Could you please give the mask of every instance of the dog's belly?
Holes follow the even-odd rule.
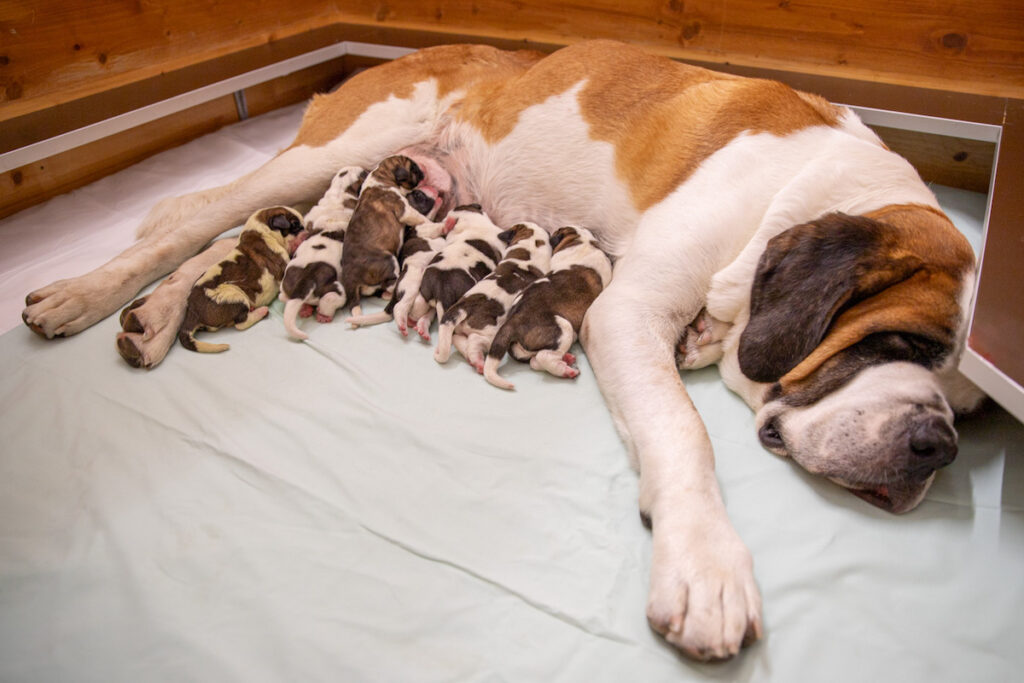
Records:
[[[479,202],[494,222],[505,228],[522,221],[533,221],[550,232],[567,225],[588,227],[614,255],[621,252],[639,218],[625,185],[616,173],[614,146],[592,139],[579,107],[577,96],[583,83],[524,110],[511,133],[494,142],[488,142],[472,124],[453,120],[439,137],[438,146],[448,154],[445,162],[459,189],[458,202]]]

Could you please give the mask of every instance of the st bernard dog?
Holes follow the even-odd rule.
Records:
[[[716,480],[711,442],[680,378],[674,354],[682,339],[702,362],[718,362],[725,382],[754,408],[763,445],[890,511],[903,512],[918,504],[937,470],[957,453],[953,414],[974,408],[983,398],[956,370],[976,268],[972,251],[909,163],[891,151],[850,111],[776,82],[723,75],[652,55],[625,44],[603,41],[575,44],[549,55],[459,44],[429,48],[360,73],[333,93],[312,99],[294,143],[258,170],[226,186],[163,201],[143,220],[138,243],[97,270],[29,293],[23,319],[30,328],[47,337],[75,334],[120,308],[141,288],[176,267],[261,206],[316,201],[340,167],[369,166],[396,152],[414,158],[443,196],[442,216],[455,205],[478,201],[498,225],[586,226],[615,261],[613,278],[587,314],[580,337],[616,425],[640,477],[639,511],[652,525],[652,562],[647,613],[652,628],[696,659],[727,658],[761,635],[761,603],[749,552],[729,522]]]

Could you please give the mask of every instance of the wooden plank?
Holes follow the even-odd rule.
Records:
[[[0,121],[9,119],[248,49],[271,45],[316,30],[338,34],[344,25],[432,32],[454,38],[461,34],[492,40],[521,41],[559,45],[587,38],[617,38],[642,44],[654,51],[680,58],[799,71],[870,81],[921,85],[954,91],[1024,98],[1024,4],[1017,0],[976,0],[971,3],[950,3],[937,0],[862,0],[856,3],[818,0],[597,0],[583,5],[565,0],[517,0],[472,4],[459,0],[410,1],[349,0],[342,6],[320,0],[289,0],[288,4],[261,0],[153,0],[143,3],[108,0],[72,4],[61,0],[35,0],[30,3],[5,3],[0,10]]]
[[[13,170],[0,175],[0,218],[81,186],[134,164],[151,155],[213,131],[222,126],[238,120],[233,97],[224,97],[118,134]]]
[[[995,154],[995,144],[946,136],[928,134],[882,127],[872,127],[890,148],[911,162],[925,181],[984,193],[988,193]]]

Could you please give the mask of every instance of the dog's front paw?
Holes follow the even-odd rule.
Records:
[[[651,582],[647,613],[650,625],[670,643],[692,658],[702,661],[725,659],[736,655],[741,647],[761,638],[761,600],[753,575],[752,559],[749,552],[730,527],[716,531],[707,528],[671,530],[655,522]]]
[[[81,331],[115,311],[132,292],[118,285],[115,280],[105,278],[103,272],[95,271],[81,277],[59,281],[26,295],[26,307],[22,314],[23,322],[36,333],[49,338],[73,335]]]

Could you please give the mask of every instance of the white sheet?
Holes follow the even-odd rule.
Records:
[[[0,222],[0,324],[0,471],[0,681],[203,681],[669,681],[1006,681],[1021,677],[1024,616],[1024,429],[997,408],[961,425],[961,453],[915,512],[895,518],[765,452],[757,443],[749,409],[721,386],[714,368],[684,378],[711,431],[729,515],[752,552],[765,607],[765,639],[725,665],[698,665],[683,659],[649,630],[644,615],[651,540],[636,513],[637,484],[585,360],[574,383],[543,377],[522,366],[504,370],[519,386],[513,395],[489,387],[463,362],[438,367],[426,345],[400,338],[391,326],[352,331],[339,324],[314,326],[306,344],[287,341],[278,313],[245,333],[221,332],[233,349],[215,357],[175,349],[152,373],[130,369],[115,353],[116,315],[72,339],[42,341],[20,324],[21,300],[29,289],[97,266],[128,244],[137,221],[157,198],[228,181],[287,144],[302,111],[294,106],[228,128]],[[980,196],[937,187],[945,207],[977,246],[984,203]]]

